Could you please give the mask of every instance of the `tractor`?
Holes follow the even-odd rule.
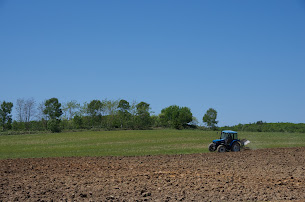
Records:
[[[251,142],[248,140],[239,140],[238,137],[237,132],[229,130],[225,130],[221,132],[220,139],[213,140],[211,144],[209,144],[209,151],[212,152],[216,151],[221,152],[231,151],[236,152],[240,151],[241,147]]]

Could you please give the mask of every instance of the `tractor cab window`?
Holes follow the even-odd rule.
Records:
[[[226,139],[224,140],[228,139],[232,140],[237,139],[237,134],[233,133],[228,133],[222,132],[221,135],[220,139]]]
[[[231,134],[226,133],[223,133],[222,131],[220,139],[227,139],[229,137],[227,136]]]
[[[225,133],[221,133],[221,135],[220,139],[231,139],[229,140],[235,139],[235,134]]]

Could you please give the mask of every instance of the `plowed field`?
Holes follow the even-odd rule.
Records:
[[[280,149],[272,149],[252,150],[233,153],[211,153],[184,155],[175,155],[128,157],[86,157],[26,159],[0,160],[0,201],[12,201],[16,200],[23,201],[74,201],[151,201],[195,200],[200,201],[224,201],[243,200],[258,201],[267,200],[271,201],[286,200],[305,200],[305,148],[282,148]]]

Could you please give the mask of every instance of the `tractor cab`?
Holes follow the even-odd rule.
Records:
[[[226,141],[228,143],[226,144],[230,144],[233,140],[238,140],[238,137],[237,132],[233,131],[222,131],[221,134],[220,139],[222,139]]]
[[[220,139],[216,139],[212,141],[212,142],[209,146],[209,151],[216,151],[216,148],[219,152],[232,151],[240,151],[240,148],[241,144],[239,138],[238,140],[238,136],[237,132],[229,130],[225,130],[221,132]]]

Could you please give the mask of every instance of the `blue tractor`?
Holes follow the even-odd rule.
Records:
[[[244,146],[245,141],[240,141],[238,138],[237,132],[229,130],[225,130],[221,132],[221,134],[220,139],[213,140],[211,144],[209,144],[209,151],[212,152],[216,151],[221,152],[231,151],[236,152],[240,151],[241,147]]]

